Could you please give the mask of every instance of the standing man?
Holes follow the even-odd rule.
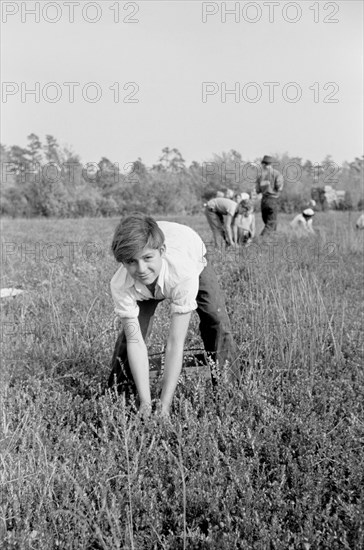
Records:
[[[223,197],[217,197],[208,201],[205,207],[205,214],[213,234],[215,248],[218,244],[219,238],[223,239],[227,246],[231,246],[235,247],[232,230],[232,221],[237,207],[237,203],[230,199]]]
[[[278,203],[279,194],[282,191],[284,182],[282,174],[272,167],[274,160],[271,156],[265,155],[261,162],[262,170],[256,181],[256,190],[257,194],[262,194],[261,207],[262,218],[265,225],[261,234],[264,235],[272,231],[276,231],[277,227]]]

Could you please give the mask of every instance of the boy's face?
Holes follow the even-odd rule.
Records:
[[[165,245],[162,245],[162,247],[158,249],[154,249],[146,247],[139,253],[134,256],[134,257],[123,264],[132,278],[146,285],[152,284],[158,277],[160,273],[162,265],[162,258],[165,252]]]

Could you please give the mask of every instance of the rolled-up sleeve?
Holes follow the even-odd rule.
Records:
[[[126,273],[122,270],[118,270],[112,279],[110,285],[111,293],[115,308],[114,309],[115,313],[121,317],[126,318],[137,318],[139,314],[139,307],[137,304],[137,298],[135,290],[133,286],[125,287],[126,277]]]
[[[115,307],[114,310],[117,315],[123,318],[138,318],[139,314],[139,307],[136,302],[136,300],[132,297],[130,293],[123,293],[122,295],[115,297],[113,296],[114,303]]]
[[[196,276],[186,279],[179,283],[173,290],[171,298],[171,313],[180,313],[178,314],[188,313],[197,309],[197,305],[196,298],[198,293],[199,287],[199,276],[197,273]]]

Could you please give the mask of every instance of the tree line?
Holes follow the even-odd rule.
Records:
[[[1,175],[1,215],[15,217],[51,217],[116,216],[135,210],[155,215],[178,214],[195,214],[201,211],[204,203],[225,187],[238,192],[246,191],[254,196],[255,180],[260,168],[259,158],[252,161],[244,160],[241,154],[234,150],[224,153],[212,155],[208,161],[200,163],[194,160],[188,167],[179,149],[164,147],[157,163],[148,168],[140,157],[122,168],[104,156],[97,162],[84,165],[78,155],[66,147],[61,147],[53,136],[46,135],[44,144],[36,134],[29,134],[26,148],[14,145],[9,147],[0,144]],[[277,162],[276,167],[283,173],[285,184],[280,199],[281,211],[292,212],[300,210],[312,196],[314,190],[324,190],[326,185],[345,192],[345,198],[337,207],[349,209],[361,209],[364,205],[363,173],[364,169],[364,156],[338,165],[328,155],[320,164],[283,154],[275,156]]]

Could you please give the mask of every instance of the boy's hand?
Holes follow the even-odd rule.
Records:
[[[169,406],[167,406],[160,401],[159,401],[157,405],[156,412],[156,416],[165,421],[169,421],[170,419],[169,408],[170,410]]]
[[[151,414],[152,408],[152,407],[151,403],[147,402],[144,402],[140,404],[139,411],[139,415],[144,419],[149,418]]]
[[[168,420],[170,419],[169,408],[162,406],[159,412],[159,416],[164,420]]]

